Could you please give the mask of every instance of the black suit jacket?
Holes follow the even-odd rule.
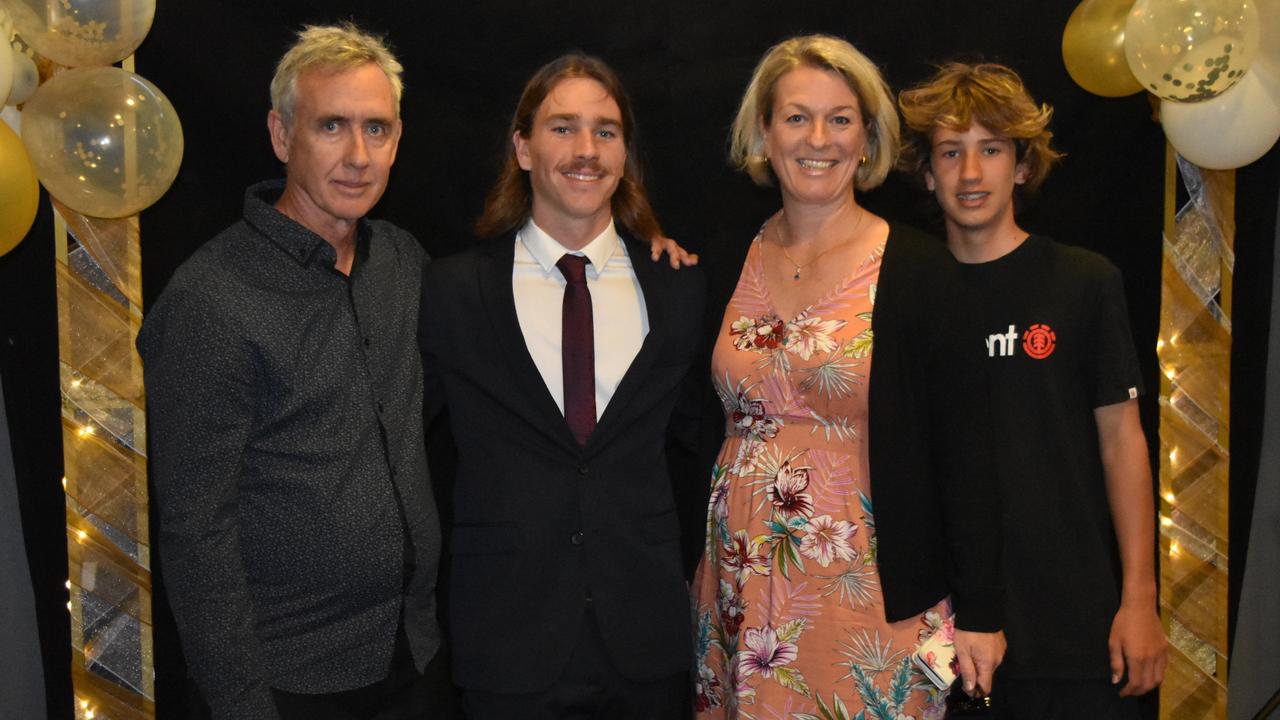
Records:
[[[561,673],[574,647],[588,594],[611,658],[622,673],[635,680],[656,679],[686,670],[691,662],[689,603],[679,552],[680,532],[668,455],[694,444],[693,431],[673,419],[673,410],[687,391],[700,334],[705,281],[696,269],[675,270],[649,259],[647,249],[624,237],[647,308],[650,331],[585,447],[578,445],[525,346],[513,301],[512,274],[515,240],[513,233],[427,267],[418,329],[427,379],[428,413],[432,400],[447,403],[458,457],[451,550],[450,623],[455,679],[463,686],[507,693],[533,692],[549,686]],[[706,478],[679,478],[678,483],[701,482]],[[544,311],[561,313],[559,304]]]

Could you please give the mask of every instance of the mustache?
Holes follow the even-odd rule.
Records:
[[[561,172],[566,172],[602,174],[608,174],[606,170],[595,160],[578,160],[561,167]]]

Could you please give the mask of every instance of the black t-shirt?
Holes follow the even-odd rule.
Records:
[[[1006,632],[1010,647],[1001,672],[1011,677],[1100,678],[1109,676],[1107,640],[1119,599],[1119,562],[1099,448],[1093,409],[1135,398],[1142,390],[1119,271],[1100,255],[1033,235],[1012,252],[991,262],[963,266],[964,287],[975,295],[979,315],[971,326],[972,342],[985,342],[991,385],[995,452],[1000,473],[1005,523],[1003,563],[1006,589]]]

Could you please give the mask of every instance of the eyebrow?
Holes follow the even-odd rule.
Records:
[[[1002,136],[998,137],[985,138],[978,140],[978,144],[1007,143],[1012,143],[1015,141],[1011,138]],[[963,141],[956,139],[947,139],[933,142],[934,146],[955,145],[962,145]]]
[[[859,109],[852,105],[842,105],[837,107],[832,108],[827,112],[849,112],[857,114]],[[795,107],[811,114],[815,113],[813,109],[801,103],[792,101],[783,105],[783,108],[790,107]]]
[[[316,121],[320,124],[325,124],[331,122],[351,122],[352,118],[348,116],[335,114],[336,115],[323,116]],[[365,118],[362,124],[377,124],[391,126],[394,122],[394,120],[379,117]]]
[[[575,113],[561,113],[549,115],[547,119],[550,122],[559,120],[564,121],[574,122],[582,120],[582,115]],[[622,123],[619,119],[608,117],[597,117],[594,121],[594,125],[608,125],[621,127]]]

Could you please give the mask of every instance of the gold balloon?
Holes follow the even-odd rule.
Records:
[[[0,255],[6,254],[22,241],[34,221],[38,207],[39,187],[35,171],[22,142],[6,123],[0,121]]]
[[[1062,54],[1067,71],[1075,82],[1090,93],[1106,97],[1119,97],[1133,94],[1142,90],[1141,84],[1130,70],[1125,55],[1125,27],[1127,18],[1135,0],[1083,0],[1073,12],[1067,23],[1062,39]]]

